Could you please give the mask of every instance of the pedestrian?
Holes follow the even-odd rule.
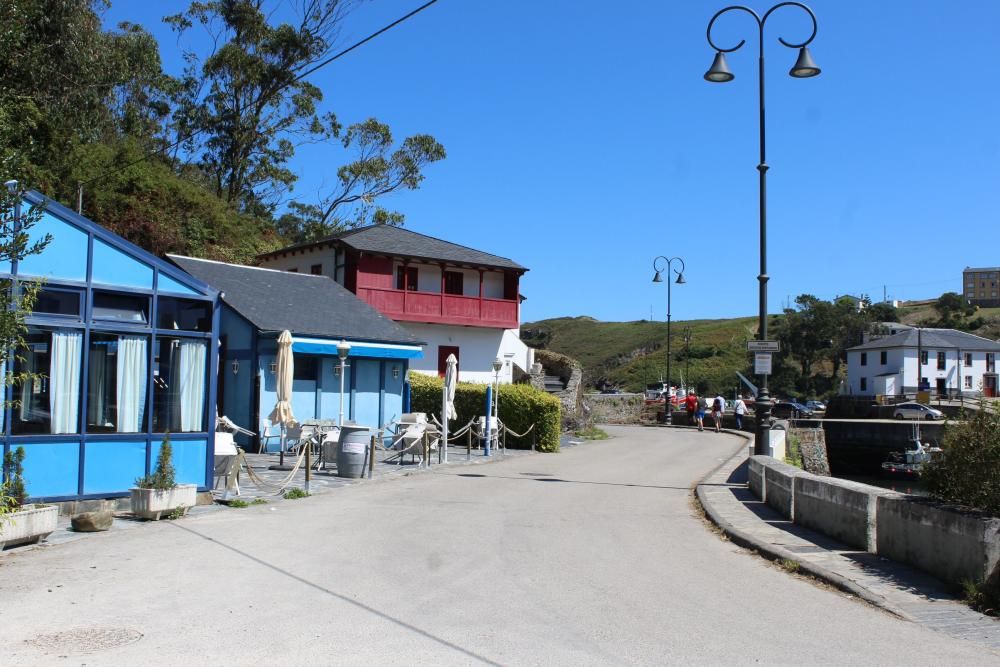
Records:
[[[715,397],[712,406],[712,415],[716,433],[721,432],[722,415],[725,407],[725,400],[720,394]]]
[[[742,431],[742,423],[743,417],[747,412],[747,408],[746,404],[741,396],[738,396],[734,404],[734,411],[737,429]]]
[[[696,420],[699,431],[704,431],[704,426],[703,422],[708,406],[707,399],[703,396],[697,398]]]
[[[695,417],[698,401],[694,390],[689,390],[688,394],[684,402],[688,418],[689,425],[694,426],[696,423]]]

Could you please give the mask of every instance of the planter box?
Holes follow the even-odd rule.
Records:
[[[55,530],[57,526],[59,509],[57,505],[26,505],[20,510],[4,516],[0,521],[0,549],[10,546],[37,542],[46,537]]]
[[[159,520],[164,513],[168,514],[178,508],[183,508],[184,513],[197,502],[197,486],[193,484],[178,485],[172,489],[164,490],[137,488],[130,488],[132,512],[137,518]]]

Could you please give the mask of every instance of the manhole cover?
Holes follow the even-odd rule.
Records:
[[[99,628],[82,628],[41,635],[25,641],[30,645],[47,652],[70,653],[90,653],[109,649],[133,643],[142,638],[142,633],[134,629],[128,628]]]

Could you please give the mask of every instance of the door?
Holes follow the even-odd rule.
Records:
[[[997,396],[997,392],[998,376],[994,374],[984,374],[983,378],[984,390],[984,396],[991,398]]]
[[[438,371],[439,377],[444,378],[447,365],[447,359],[450,354],[454,354],[459,363],[456,367],[456,371],[460,366],[460,361],[459,346],[439,346],[438,351]]]
[[[936,378],[936,388],[938,396],[944,396],[947,394],[946,379],[944,378]]]

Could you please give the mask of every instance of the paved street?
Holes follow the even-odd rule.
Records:
[[[1000,664],[997,653],[896,618],[835,591],[802,580],[718,537],[694,511],[689,488],[744,444],[734,436],[678,430],[608,427],[614,439],[571,448],[558,455],[527,455],[485,466],[444,469],[377,484],[359,484],[305,500],[208,513],[80,539],[70,543],[0,554],[0,594],[4,615],[0,630],[0,664],[293,664],[609,664]],[[73,638],[38,636],[73,631]],[[81,649],[118,644],[85,654]]]

